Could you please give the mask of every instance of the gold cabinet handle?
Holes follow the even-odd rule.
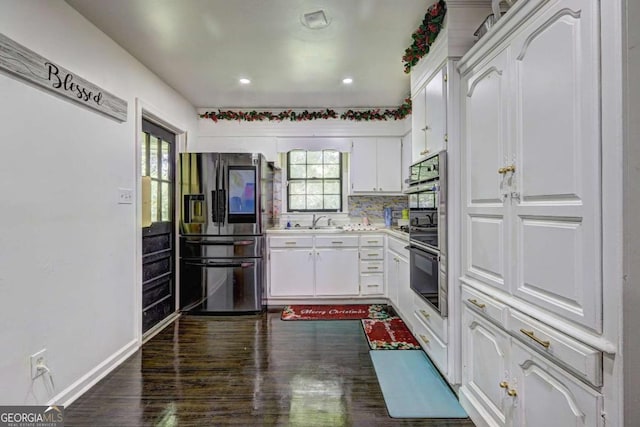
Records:
[[[469,302],[474,305],[481,309],[484,309],[486,306],[486,304],[480,303],[475,299],[468,299]]]
[[[429,152],[428,148],[427,150],[422,151],[421,150],[420,155],[425,155],[429,153]]]
[[[293,241],[288,241],[284,243],[287,245],[294,245],[298,243],[294,241]]]
[[[512,165],[508,166],[504,168],[505,172],[505,173],[510,172],[515,172],[516,168],[515,169],[515,165]]]
[[[517,391],[514,389],[509,389],[507,392],[508,396],[512,397],[516,397],[517,395]]]
[[[506,168],[502,167],[503,168],[499,168],[498,171],[499,174],[505,174],[506,172]]]
[[[420,335],[421,339],[426,343],[428,344],[430,341],[427,337],[421,334]]]
[[[367,269],[372,270],[376,270],[379,268],[377,267],[367,267]]]
[[[420,312],[427,320],[430,316],[431,315],[424,310],[420,310]]]
[[[335,244],[341,244],[344,242],[342,241],[333,241],[330,243]]]
[[[529,331],[521,328],[520,332],[524,334],[542,346],[547,350],[550,346],[550,341],[546,341],[542,340],[538,337],[536,337],[533,331]]]
[[[509,386],[507,382],[505,381],[503,381],[499,383],[500,388],[508,389]]]

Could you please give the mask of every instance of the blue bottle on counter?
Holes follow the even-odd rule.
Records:
[[[391,227],[392,223],[392,209],[388,207],[389,208],[384,208],[383,213],[385,224],[386,227]]]

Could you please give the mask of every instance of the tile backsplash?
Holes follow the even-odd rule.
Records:
[[[383,209],[387,207],[391,207],[393,211],[399,211],[408,208],[408,196],[379,196],[348,196],[348,204],[349,216],[360,218],[364,216],[368,217],[370,221],[379,222],[384,220],[383,213]]]

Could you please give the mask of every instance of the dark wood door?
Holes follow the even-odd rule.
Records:
[[[142,173],[150,183],[150,224],[143,224],[142,235],[142,328],[144,333],[176,311],[175,282],[174,190],[175,168],[175,134],[155,124],[143,119],[142,126]]]

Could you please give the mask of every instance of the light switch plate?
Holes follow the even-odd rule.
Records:
[[[118,188],[118,204],[132,204],[133,202],[133,190],[129,188]]]

